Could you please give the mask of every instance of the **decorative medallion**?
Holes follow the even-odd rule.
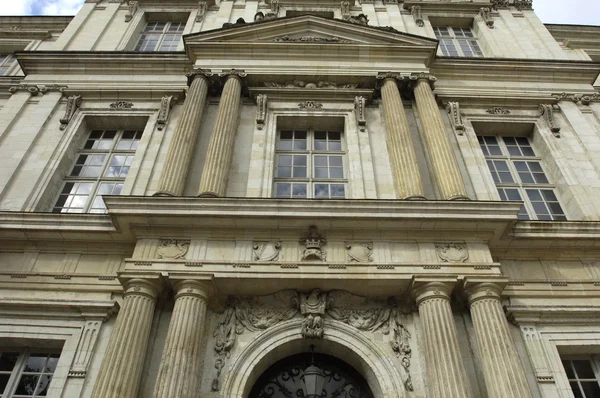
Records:
[[[323,108],[323,104],[318,102],[312,101],[305,101],[303,102],[298,104],[298,107],[301,109],[305,109],[316,110],[321,109]]]
[[[438,256],[443,262],[456,263],[461,263],[466,262],[469,256],[466,244],[462,243],[436,243],[435,248]]]
[[[316,226],[311,226],[306,234],[300,239],[300,243],[305,247],[301,254],[301,260],[313,260],[326,261],[326,251],[322,248],[326,243],[326,239],[319,233]]]
[[[351,262],[356,262],[363,263],[372,262],[373,242],[346,242],[345,246],[346,248],[346,261]]]
[[[124,101],[119,101],[111,103],[109,107],[112,109],[129,109],[133,107],[134,105],[133,103]]]
[[[505,108],[497,107],[493,107],[491,108],[486,110],[486,112],[490,114],[501,115],[507,115],[511,114],[511,111]]]
[[[170,239],[160,240],[159,246],[157,250],[157,255],[159,259],[180,259],[184,257],[188,250],[190,244],[190,240]]]
[[[253,261],[276,261],[280,260],[281,250],[281,241],[268,241],[264,242],[253,242]]]

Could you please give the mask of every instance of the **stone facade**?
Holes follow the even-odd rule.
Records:
[[[268,367],[289,356],[314,350],[341,359],[363,377],[375,398],[573,397],[563,360],[600,361],[600,262],[600,82],[600,27],[543,25],[527,0],[309,1],[87,0],[75,18],[0,17],[0,54],[14,54],[19,63],[0,64],[0,200],[0,351],[19,355],[4,394],[15,394],[25,362],[39,351],[56,357],[51,384],[44,386],[49,397],[161,397],[245,398]],[[285,175],[282,157],[299,154],[309,160],[300,179]],[[284,133],[305,130],[309,148],[283,148]],[[282,198],[278,183],[307,185],[306,197]],[[329,156],[328,173],[338,166],[344,173],[319,180],[317,157]],[[325,140],[329,146],[316,147],[320,131],[337,132]],[[332,199],[314,198],[323,185]],[[522,201],[505,201],[510,192],[520,192]],[[155,44],[170,51],[137,51]],[[65,183],[83,188],[65,194]],[[158,31],[155,42],[143,38]]]

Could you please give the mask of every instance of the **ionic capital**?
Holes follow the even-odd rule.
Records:
[[[213,76],[213,74],[210,70],[206,69],[197,68],[193,69],[192,69],[186,73],[187,81],[189,87],[195,79],[199,77],[203,78],[208,81],[209,78]]]
[[[438,79],[434,76],[428,73],[422,72],[418,73],[412,73],[409,77],[410,82],[410,86],[413,87],[421,81],[427,81],[433,91],[434,87],[434,84],[437,80]]]
[[[157,279],[147,279],[135,278],[133,279],[129,279],[123,282],[124,293],[123,297],[134,295],[138,295],[145,296],[154,300],[157,298],[162,289],[162,283]]]
[[[412,282],[411,290],[418,306],[424,302],[431,299],[441,299],[450,301],[450,297],[456,283],[455,279],[451,280],[445,280],[435,281],[428,280],[422,281],[418,279]]]
[[[470,281],[465,281],[464,289],[468,298],[468,301],[470,306],[477,302],[484,299],[491,299],[500,302],[502,298],[502,292],[507,282],[506,280],[492,281]]]
[[[219,77],[228,79],[232,77],[234,77],[240,79],[244,78],[248,75],[247,74],[244,70],[235,69],[232,69],[228,70],[224,70],[218,74],[220,76]]]
[[[402,80],[403,78],[400,72],[379,72],[376,77],[379,80],[391,79],[398,80]]]
[[[205,301],[209,301],[207,300],[216,293],[216,289],[211,281],[199,280],[185,279],[187,280],[175,281],[173,284],[175,295],[176,300],[181,297],[188,296],[201,299]]]

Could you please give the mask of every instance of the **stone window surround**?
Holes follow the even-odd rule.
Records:
[[[250,177],[246,194],[250,197],[273,197],[277,133],[277,117],[322,117],[326,118],[339,117],[344,117],[344,128],[343,132],[346,148],[347,175],[346,199],[362,199],[376,196],[373,169],[368,133],[359,131],[354,113],[354,103],[350,101],[342,103],[331,103],[323,102],[323,108],[315,111],[297,109],[299,104],[286,102],[272,101],[269,105],[268,115],[265,126],[262,130],[255,129],[252,145],[251,166],[264,171],[262,175],[258,175],[254,180]]]
[[[50,211],[58,194],[58,185],[62,186],[62,183],[58,184],[69,171],[77,152],[79,151],[93,126],[88,126],[87,122],[92,118],[106,117],[114,120],[136,117],[141,117],[147,119],[140,128],[143,132],[141,141],[137,150],[129,173],[125,181],[121,194],[130,196],[133,192],[134,185],[141,170],[141,164],[156,131],[156,119],[159,109],[142,108],[138,109],[112,110],[107,104],[99,108],[80,108],[67,128],[62,135],[38,182],[34,191],[30,194],[24,207],[25,211]],[[94,127],[103,127],[98,124]],[[144,183],[149,184],[150,180]]]

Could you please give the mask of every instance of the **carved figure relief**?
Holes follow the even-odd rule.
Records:
[[[323,37],[307,36],[297,37],[283,36],[272,41],[277,42],[293,42],[316,43],[351,43],[351,41],[346,40],[336,37]],[[266,15],[265,18],[266,20]]]
[[[253,261],[276,261],[280,260],[281,252],[281,241],[268,241],[264,242],[253,242]]]
[[[170,239],[160,240],[159,246],[157,250],[157,257],[160,259],[180,259],[184,257],[188,250],[190,244],[190,240]]]
[[[266,117],[267,111],[267,105],[268,99],[266,94],[259,94],[256,99],[257,105],[256,123],[259,130],[262,130],[265,124]]]
[[[128,6],[128,11],[126,15],[125,16],[125,22],[130,22],[137,11],[139,3],[137,2],[139,1],[129,1]]]
[[[345,246],[346,248],[346,261],[351,262],[356,262],[363,263],[372,262],[373,244],[372,242],[346,242]]]
[[[549,104],[540,104],[540,112],[550,127],[551,131],[555,137],[560,138],[560,132],[561,128],[557,126],[554,116],[554,109],[553,105]]]
[[[75,95],[67,97],[67,104],[64,116],[60,120],[61,125],[60,126],[60,130],[65,130],[78,108],[81,106],[82,96],[80,95]]]
[[[300,294],[300,309],[303,317],[302,328],[302,336],[305,338],[322,338],[324,330],[323,327],[323,317],[325,312],[326,300],[327,295],[325,293],[321,293],[319,289],[315,289],[309,294]]]
[[[497,107],[493,107],[486,110],[487,113],[497,115],[507,115],[511,114],[511,111],[505,108]]]
[[[158,130],[163,130],[167,122],[173,105],[176,100],[175,96],[165,96],[161,98],[161,103],[157,118],[157,125]]]
[[[351,23],[365,26],[368,26],[368,18],[364,13],[363,15],[362,13],[357,16],[351,16],[346,20]]]
[[[303,80],[294,80],[287,82],[283,83],[271,82],[263,82],[264,86],[268,87],[285,88],[294,88],[317,89],[354,89],[358,88],[359,84],[337,84],[332,82],[322,81],[317,81],[316,83],[301,81]]]
[[[448,102],[446,109],[450,116],[450,121],[455,132],[459,135],[463,135],[465,128],[460,111],[460,104],[457,102]]]
[[[366,98],[361,96],[355,96],[354,107],[355,116],[359,130],[359,131],[364,132],[366,128],[365,108]]]
[[[306,101],[299,103],[298,106],[301,109],[315,110],[324,108],[323,107],[323,104],[318,102],[312,101]]]
[[[198,22],[202,22],[206,13],[207,7],[207,2],[205,1],[200,1],[198,5],[198,9],[195,21]]]
[[[273,13],[276,15],[279,13],[279,0],[271,0],[270,2],[270,6]]]
[[[124,101],[118,101],[110,104],[109,107],[112,109],[129,109],[133,107],[134,105],[133,103]]]
[[[305,247],[301,254],[301,258],[304,262],[304,260],[313,260],[326,261],[326,252],[323,248],[327,241],[318,231],[317,226],[311,226],[306,234],[300,239],[300,243]]]
[[[411,14],[417,26],[422,27],[424,26],[424,22],[421,7],[417,5],[415,5],[411,7]]]
[[[491,16],[491,12],[490,8],[485,7],[481,8],[479,14],[486,23],[486,24],[489,28],[493,29],[494,25],[494,21]]]
[[[469,257],[468,250],[466,244],[462,243],[453,243],[436,243],[435,246],[438,257],[444,262],[455,263],[462,263],[467,261]]]

